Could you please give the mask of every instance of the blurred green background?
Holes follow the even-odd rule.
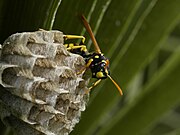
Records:
[[[102,51],[110,60],[111,75],[123,89],[124,96],[120,96],[116,88],[108,78],[102,82],[93,90],[86,111],[82,113],[81,121],[70,135],[180,135],[180,45],[180,0],[91,0],[0,0],[0,43],[2,44],[5,39],[13,33],[27,31],[34,31],[40,28],[48,30],[53,29],[57,29],[67,34],[83,35],[87,38],[86,43],[89,50],[94,51],[88,35],[77,16],[79,14],[84,14],[88,20],[90,24]],[[9,135],[13,134],[11,130],[7,128],[1,123],[0,125],[1,131],[0,135]]]

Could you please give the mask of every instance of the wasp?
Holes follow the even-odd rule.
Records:
[[[84,26],[89,34],[90,37],[93,43],[95,50],[95,52],[91,53],[89,53],[86,47],[85,42],[85,38],[84,36],[70,35],[64,35],[64,39],[66,40],[73,39],[81,39],[81,41],[79,44],[75,43],[64,44],[66,45],[67,50],[73,53],[81,55],[84,59],[86,63],[85,67],[78,72],[77,74],[81,74],[84,71],[88,69],[90,69],[92,73],[92,78],[96,78],[97,80],[89,87],[89,91],[101,82],[101,80],[108,78],[111,80],[118,90],[121,96],[123,93],[120,87],[113,79],[110,75],[109,64],[109,60],[104,55],[101,51],[97,42],[90,26],[86,19],[83,15],[81,15],[81,19],[83,23]]]

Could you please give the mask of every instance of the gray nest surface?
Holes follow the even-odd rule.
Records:
[[[88,80],[82,79],[82,74],[78,75],[76,74],[85,64],[84,59],[79,55],[68,52],[64,46],[63,32],[57,31],[51,31],[39,30],[41,31],[19,33],[11,35],[3,44],[1,50],[0,73],[0,112],[1,120],[13,129],[17,135],[39,135],[43,134],[52,135],[68,135],[79,121],[81,112],[85,110],[88,94],[86,94]]]

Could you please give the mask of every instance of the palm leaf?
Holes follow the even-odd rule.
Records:
[[[63,0],[38,0],[40,1],[32,0],[21,1],[1,0],[0,5],[0,35],[1,44],[10,35],[17,32],[26,31],[34,31],[40,28],[47,29],[58,29],[62,31],[66,34],[85,35],[87,38],[86,42],[89,46],[91,43],[88,36],[78,18],[77,14],[84,14],[87,18],[95,34],[97,40],[103,53],[109,57],[111,63],[110,67],[111,71],[111,75],[120,85],[124,91],[125,95],[121,98],[115,87],[110,80],[103,81],[99,86],[93,90],[90,99],[87,109],[83,114],[80,122],[71,134],[73,135],[112,134],[151,134],[156,135],[179,132],[180,126],[173,126],[174,120],[168,123],[169,130],[165,130],[167,127],[167,122],[168,117],[173,119],[174,113],[169,113],[169,111],[179,113],[178,111],[174,111],[174,107],[178,108],[179,100],[179,87],[180,74],[179,70],[180,66],[179,59],[180,25],[177,25],[180,20],[180,1],[176,0],[172,1],[168,0],[106,0],[102,1],[98,0],[89,1],[79,0],[71,0],[67,1]],[[164,127],[158,125],[164,125],[158,123],[166,123]],[[170,115],[164,116],[167,113]]]

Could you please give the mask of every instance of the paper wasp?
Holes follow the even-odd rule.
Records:
[[[89,89],[90,90],[94,87],[101,82],[102,78],[103,79],[109,78],[117,88],[120,93],[120,95],[123,95],[122,91],[118,84],[114,81],[110,75],[109,66],[109,61],[104,55],[101,51],[98,44],[96,40],[89,24],[86,19],[83,15],[81,15],[81,19],[87,31],[88,32],[93,43],[95,48],[95,52],[91,53],[89,53],[85,45],[85,37],[81,36],[71,35],[64,35],[64,39],[66,40],[71,39],[81,39],[81,40],[80,44],[70,43],[65,45],[70,52],[81,55],[84,59],[86,63],[85,67],[77,74],[79,74],[88,69],[88,68],[91,70],[92,74],[92,78],[96,78],[98,80],[96,81],[95,81]]]

